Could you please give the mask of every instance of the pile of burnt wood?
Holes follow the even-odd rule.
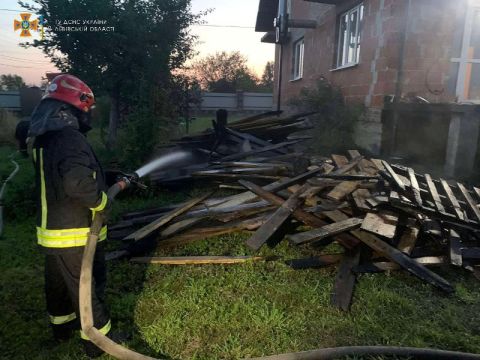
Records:
[[[347,156],[333,155],[329,158],[310,159],[310,164],[305,172],[292,176],[281,175],[280,179],[257,179],[240,176],[236,181],[239,193],[220,198],[211,193],[179,204],[132,213],[124,214],[122,220],[110,228],[110,236],[133,244],[149,239],[154,241],[156,247],[165,248],[177,246],[218,235],[241,231],[251,233],[245,243],[254,255],[263,245],[273,247],[282,241],[289,241],[292,246],[310,247],[312,256],[304,259],[282,259],[293,269],[303,269],[338,265],[338,274],[335,281],[332,302],[341,309],[348,310],[358,274],[402,269],[448,294],[455,289],[448,281],[431,269],[436,266],[449,264],[467,269],[478,275],[480,260],[479,232],[480,228],[480,189],[467,187],[460,183],[431,178],[430,174],[417,174],[413,169],[390,164],[383,160],[366,158],[353,149]],[[178,258],[134,257],[132,261],[148,263],[173,264],[234,263],[256,260],[266,260],[259,256],[230,257],[226,256],[195,256]],[[335,254],[322,251],[334,241],[343,249]],[[266,163],[276,165],[276,159],[269,159]],[[122,254],[128,254],[131,245]]]
[[[313,113],[300,114],[284,117],[278,117],[279,112],[269,112],[230,123],[212,120],[212,128],[201,133],[190,135],[174,140],[165,152],[180,150],[189,151],[194,155],[184,162],[175,164],[171,167],[153,173],[150,177],[151,182],[163,185],[176,184],[180,181],[189,180],[196,178],[218,181],[235,181],[239,179],[273,180],[283,176],[291,176],[302,167],[306,168],[308,162],[299,150],[299,144],[311,137],[307,135],[295,135],[293,134],[313,128],[307,116]]]

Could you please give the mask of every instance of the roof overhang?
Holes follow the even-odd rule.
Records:
[[[276,33],[273,31],[271,31],[264,34],[261,39],[261,42],[266,43],[276,43]]]
[[[311,2],[320,3],[324,4],[335,5],[339,4],[342,0],[305,0],[303,1]]]
[[[278,0],[259,0],[259,7],[256,21],[255,30],[257,32],[268,32],[275,31],[274,24],[274,20],[278,14]]]

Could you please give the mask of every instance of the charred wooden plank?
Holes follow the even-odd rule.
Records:
[[[239,132],[228,127],[225,127],[226,132],[241,139],[250,141],[252,143],[258,146],[268,146],[272,145],[272,144],[251,134]],[[284,149],[276,149],[275,152],[282,154],[286,154],[288,152]]]
[[[373,176],[377,174],[378,170],[374,163],[366,159],[362,159],[359,164],[358,166],[362,173]],[[353,160],[357,158],[362,156],[358,150],[348,150],[348,153],[351,159]]]
[[[363,219],[357,218],[352,218],[327,225],[320,228],[292,235],[287,235],[288,239],[297,245],[313,242],[351,230],[360,227],[362,223]]]
[[[254,250],[257,250],[264,244],[278,231],[281,226],[292,214],[295,210],[300,204],[300,195],[306,190],[306,186],[303,186],[295,192],[288,200],[283,203],[267,221],[267,222],[258,229],[253,236],[248,239],[246,243],[248,246]]]
[[[412,168],[408,168],[408,173],[411,186],[416,203],[420,206],[422,206],[422,201],[420,189],[414,170]]]
[[[450,261],[452,265],[458,266],[462,266],[462,260],[463,262],[462,256],[461,239],[459,235],[454,229],[450,229],[449,233],[450,255]]]
[[[407,255],[411,254],[418,238],[418,236],[420,231],[419,226],[416,225],[412,226],[408,226],[404,231],[400,239],[397,247],[399,250]]]
[[[359,184],[358,182],[352,181],[345,181],[336,186],[334,189],[327,194],[327,198],[332,200],[339,201],[343,200],[347,196],[349,195],[358,188]]]
[[[460,191],[464,197],[468,205],[474,214],[475,216],[475,221],[480,221],[480,210],[478,209],[477,204],[473,199],[468,191],[463,184],[459,183],[457,183],[457,185]]]
[[[361,226],[361,229],[372,233],[392,239],[395,235],[398,220],[398,216],[382,213],[368,213],[363,222]]]
[[[411,203],[406,203],[401,201],[395,202],[390,201],[390,205],[394,207],[406,212],[410,214],[415,218],[419,213],[428,217],[434,219],[441,221],[446,224],[450,224],[466,229],[474,231],[478,231],[480,227],[480,223],[464,219],[466,220],[458,219],[455,215],[447,213],[441,214],[435,209],[424,206],[420,207]]]
[[[369,160],[376,166],[378,170],[383,171],[385,171],[386,170],[382,162],[383,161],[379,159],[375,159],[373,158]]]
[[[356,266],[358,266],[360,259],[360,247],[358,247],[351,251],[347,251],[344,256],[344,258],[340,264],[335,281],[332,294],[332,304],[344,311],[348,311],[353,297],[353,293],[356,279],[356,274],[351,270]]]
[[[437,274],[428,269],[400,251],[385,242],[374,236],[364,233],[366,236],[362,235],[359,239],[364,243],[375,251],[380,253],[390,260],[396,263],[414,275],[434,286],[448,293],[452,293],[454,290],[451,284]]]
[[[235,154],[226,156],[221,159],[224,161],[229,161],[242,159],[250,156],[265,152],[267,152],[283,148],[290,145],[294,145],[302,140],[294,140],[292,141],[288,141],[277,144],[270,145],[265,147],[245,152]]]
[[[382,160],[382,163],[388,173],[392,178],[398,188],[399,188],[404,192],[406,189],[406,187],[404,183],[400,178],[396,172],[395,174],[395,172],[388,162]]]
[[[476,187],[473,188],[475,193],[477,197],[477,200],[480,200],[480,189]]]
[[[355,175],[357,174],[350,175],[346,175],[326,174],[322,174],[317,176],[319,178],[331,179],[338,180],[348,180],[355,181],[374,180],[378,180],[378,176]]]
[[[340,167],[336,170],[331,173],[331,174],[336,175],[342,175],[347,173],[355,168],[363,158],[364,157],[359,157],[355,159]]]
[[[370,263],[362,264],[357,266],[352,270],[356,273],[375,273],[387,271],[398,270],[403,268],[395,262],[373,262],[375,263]],[[413,258],[411,259],[421,265],[430,266],[441,265],[446,263],[446,257],[440,256],[430,256],[428,257]]]
[[[344,254],[333,254],[331,255],[320,255],[315,257],[300,259],[294,259],[285,261],[286,265],[287,265],[296,270],[306,269],[313,268],[319,268],[329,266],[335,264],[339,262],[344,258]]]
[[[466,259],[480,260],[480,247],[472,247],[470,248],[463,248],[462,251],[462,257]]]
[[[464,214],[460,205],[451,188],[447,182],[443,179],[440,179],[441,184],[446,194],[449,201],[455,212],[456,216],[460,219],[464,220]]]
[[[207,217],[201,217],[197,218],[193,218],[189,219],[181,220],[169,225],[165,229],[160,232],[159,239],[164,239],[170,237],[186,230],[196,225],[205,219]]]
[[[339,168],[343,167],[349,163],[349,161],[346,156],[333,154],[332,153],[331,157],[336,167]]]
[[[284,203],[284,199],[276,195],[269,192],[255,184],[243,180],[238,182],[249,190],[253,192],[264,199],[275,205],[280,206]],[[309,226],[316,228],[317,227],[321,227],[328,224],[328,223],[321,219],[313,215],[308,213],[300,208],[298,208],[293,212],[293,216],[298,220]],[[345,247],[350,249],[354,247],[358,244],[357,240],[350,236],[346,236],[343,234],[338,237],[337,241]]]
[[[369,190],[365,189],[358,189],[352,193],[352,195],[355,205],[356,206],[358,210],[365,211],[370,211],[370,207],[365,200],[371,198],[371,194]]]
[[[124,238],[124,240],[133,240],[137,241],[147,236],[169,222],[176,217],[184,213],[199,203],[203,201],[209,197],[213,193],[210,193],[203,196],[193,199],[185,204],[185,205],[170,212],[164,215],[155,221]]]
[[[226,225],[191,229],[183,233],[167,239],[161,240],[157,243],[159,248],[169,248],[187,244],[196,241],[216,236],[242,231],[253,231],[257,229],[266,222],[269,216],[265,215],[252,219],[245,220]],[[162,235],[161,233],[160,239],[172,235]]]
[[[265,259],[263,257],[241,256],[180,256],[178,257],[136,257],[131,259],[130,261],[136,263],[150,264],[173,265],[188,265],[211,264],[236,264],[254,261],[260,261]]]
[[[432,180],[431,176],[429,174],[425,174],[425,178],[430,195],[431,195],[434,202],[435,206],[440,213],[445,213],[445,208],[444,208],[435,185]]]

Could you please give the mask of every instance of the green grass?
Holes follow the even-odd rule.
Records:
[[[446,296],[404,272],[364,275],[359,278],[351,311],[344,313],[330,306],[330,296],[335,275],[335,267],[318,270],[294,271],[279,260],[224,266],[180,266],[142,265],[122,261],[110,263],[107,299],[115,327],[132,333],[134,338],[126,344],[131,348],[155,356],[164,355],[173,359],[231,359],[343,345],[394,345],[434,347],[444,349],[480,352],[480,324],[477,319],[480,308],[480,283],[467,273],[449,268],[436,270],[454,284],[457,291],[453,296]],[[43,291],[43,257],[35,244],[34,221],[30,215],[7,220],[5,232],[0,241],[0,359],[84,359],[78,338],[58,346],[52,342],[48,328]],[[251,255],[251,251],[243,244],[249,233],[239,233],[209,239],[167,251],[157,251],[157,255]],[[116,205],[115,213],[146,206],[155,206],[185,199],[185,194],[162,192],[153,197],[122,197]],[[282,259],[309,256],[309,251],[292,247],[283,241],[276,249],[262,249],[261,256],[277,255]],[[0,159],[0,178],[8,168],[3,155]]]
[[[209,128],[212,128],[212,120],[215,119],[215,115],[213,114],[209,116],[208,115],[196,116],[194,120],[191,120],[189,129],[189,133],[191,134],[204,131],[205,130]],[[229,117],[228,122],[232,122],[249,116],[250,115],[240,114],[230,114]]]

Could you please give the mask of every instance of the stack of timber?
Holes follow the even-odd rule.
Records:
[[[280,241],[288,241],[291,245],[311,248],[312,257],[298,259],[282,259],[293,269],[319,268],[329,266],[338,266],[338,272],[333,286],[332,303],[341,309],[349,310],[358,274],[402,270],[446,293],[454,292],[452,284],[433,270],[435,266],[451,266],[466,269],[478,277],[480,261],[480,188],[468,187],[461,183],[432,178],[429,174],[418,174],[412,169],[377,159],[367,159],[354,149],[347,156],[337,155],[312,161],[306,172],[290,177],[283,177],[264,186],[253,180],[238,179],[238,194],[220,198],[207,194],[180,204],[125,214],[120,222],[110,228],[110,237],[127,240],[129,245],[122,253],[128,256],[133,244],[150,238],[158,248],[169,248],[218,235],[241,231],[250,232],[246,245],[251,249],[252,257],[189,257],[177,259],[148,257],[132,258],[134,262],[166,264],[194,264],[217,263],[224,264],[263,260],[256,252],[264,246],[275,247]],[[332,254],[330,245],[334,242],[339,245],[337,253]]]
[[[150,177],[151,182],[159,184],[174,184],[182,180],[189,180],[193,178],[235,182],[240,179],[272,181],[278,179],[282,176],[291,176],[305,169],[306,165],[299,160],[304,158],[294,151],[298,144],[309,138],[308,136],[292,135],[297,132],[307,130],[312,127],[307,117],[313,113],[299,114],[287,117],[279,117],[277,112],[269,112],[227,124],[212,123],[213,127],[201,133],[190,135],[174,140],[172,146],[167,148],[167,152],[181,149],[194,153],[193,161],[168,169],[154,173]]]

